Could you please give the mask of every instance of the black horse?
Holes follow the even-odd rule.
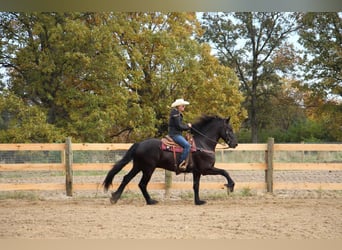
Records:
[[[228,183],[224,185],[233,193],[235,183],[229,175],[227,171],[220,169],[214,167],[215,159],[215,149],[220,137],[228,144],[230,148],[235,148],[238,144],[232,128],[229,122],[231,118],[221,118],[217,116],[202,116],[198,122],[192,125],[191,131],[196,147],[196,151],[192,152],[191,166],[187,168],[187,172],[193,172],[193,179],[194,201],[196,205],[201,205],[206,203],[199,198],[199,187],[201,175],[221,175],[225,177]],[[127,184],[142,170],[143,175],[139,183],[139,187],[148,205],[152,205],[158,202],[151,198],[147,190],[147,186],[155,169],[158,167],[173,171],[177,171],[175,167],[174,152],[163,151],[161,148],[161,139],[152,138],[132,145],[121,160],[118,161],[108,173],[103,183],[106,192],[111,185],[114,177],[121,169],[133,159],[133,168],[124,176],[120,185],[116,191],[112,193],[111,202],[116,204]]]

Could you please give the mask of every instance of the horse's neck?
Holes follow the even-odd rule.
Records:
[[[218,142],[219,138],[216,120],[212,120],[210,123],[200,127],[196,128],[197,132],[194,136],[194,139],[196,143],[196,146],[203,149],[214,151]]]
[[[214,151],[216,147],[218,139],[219,138],[217,138],[213,136],[207,135],[203,136],[203,135],[196,134],[194,137],[194,140],[196,144],[196,147],[208,150]]]

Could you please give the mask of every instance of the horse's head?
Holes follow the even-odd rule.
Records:
[[[234,148],[238,145],[236,137],[231,126],[229,122],[231,118],[223,118],[216,116],[211,116],[203,115],[197,123],[193,124],[191,131],[193,132],[196,137],[196,144],[203,146],[203,141],[206,141],[207,145],[211,144],[215,147],[219,139],[221,138],[230,146],[228,147]]]
[[[224,119],[224,124],[223,129],[221,135],[220,135],[223,140],[228,144],[230,148],[234,148],[238,146],[237,139],[234,133],[231,125],[230,124],[230,117]]]

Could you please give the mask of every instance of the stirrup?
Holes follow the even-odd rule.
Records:
[[[183,171],[185,171],[187,167],[187,164],[185,160],[183,160],[178,166],[179,169]]]

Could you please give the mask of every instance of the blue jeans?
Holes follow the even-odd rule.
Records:
[[[181,154],[179,162],[180,163],[184,160],[185,160],[188,155],[190,151],[191,146],[189,142],[181,135],[180,135],[171,136],[171,138],[178,144],[182,147],[183,147],[183,152]]]

